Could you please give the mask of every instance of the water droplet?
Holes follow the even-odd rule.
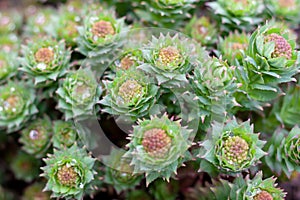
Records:
[[[4,100],[3,105],[5,110],[8,110],[10,107],[11,106],[9,102],[5,101]]]
[[[45,63],[40,63],[35,67],[40,70],[45,70],[47,66],[46,65]]]
[[[75,19],[76,22],[79,22],[80,21],[80,17],[78,16],[76,16]]]
[[[39,135],[39,132],[36,130],[31,130],[29,134],[30,139],[34,140],[38,139]]]

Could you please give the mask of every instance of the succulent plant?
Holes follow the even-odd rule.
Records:
[[[20,44],[19,37],[18,39],[17,35],[13,34],[4,34],[2,35],[1,33],[0,38],[0,46],[3,51],[8,52],[18,52]]]
[[[217,28],[215,23],[211,22],[211,21],[208,17],[204,16],[197,18],[195,15],[186,26],[185,29],[185,33],[192,37],[194,39],[202,45],[205,46],[209,46],[213,45],[216,41],[217,37]]]
[[[110,66],[113,71],[117,71],[121,70],[125,71],[130,69],[134,69],[138,67],[139,64],[143,62],[142,55],[141,55],[142,53],[140,49],[125,49],[124,51],[119,58],[115,61],[113,65]]]
[[[133,4],[138,9],[135,9],[136,14],[144,21],[150,25],[158,26],[158,27],[174,29],[179,28],[183,26],[185,21],[193,16],[191,14],[196,5],[197,0],[166,0],[148,1],[136,0]]]
[[[239,93],[239,96],[237,96],[238,102],[242,105],[251,109],[255,109],[251,104],[256,101],[260,102],[264,102],[272,100],[283,94],[278,86],[278,84],[297,80],[293,77],[298,71],[298,66],[299,52],[295,48],[295,41],[289,39],[289,33],[285,33],[285,30],[282,30],[278,27],[274,27],[274,23],[271,22],[257,29],[251,36],[248,48],[244,60],[243,67],[239,67],[237,73],[238,80],[241,85]]]
[[[39,168],[41,163],[40,160],[37,159],[31,155],[25,153],[21,151],[19,151],[12,161],[12,162],[10,165],[13,172],[17,179],[27,181],[25,182],[30,182],[39,176]]]
[[[61,82],[60,86],[56,92],[58,97],[58,109],[62,111],[65,115],[65,119],[68,120],[72,118],[83,119],[93,114],[97,111],[95,106],[101,94],[101,89],[96,80],[92,71],[87,68],[83,69],[80,69],[76,71],[72,71],[68,73],[67,77]]]
[[[0,83],[6,82],[8,79],[16,75],[17,73],[17,69],[19,64],[17,61],[17,56],[16,54],[12,52],[0,51]]]
[[[272,177],[263,180],[263,175],[261,171],[260,171],[251,179],[250,180],[249,176],[244,179],[240,177],[235,180],[231,190],[229,199],[233,199],[260,200],[284,200],[285,194],[280,188],[277,188],[277,184],[274,182],[277,180]]]
[[[54,40],[44,38],[46,39],[39,39],[23,47],[23,57],[19,59],[22,65],[21,70],[25,72],[35,79],[35,84],[45,84],[48,82],[52,82],[65,75],[67,70],[69,66],[70,57],[71,53],[70,50],[66,49],[64,41],[59,42]]]
[[[7,84],[0,87],[0,129],[5,129],[7,133],[9,133],[20,130],[31,117],[38,112],[36,106],[34,105],[35,101],[35,93],[31,87],[27,84],[23,82],[8,82]]]
[[[105,166],[106,164],[105,171],[104,182],[113,185],[113,186],[117,192],[118,193],[123,192],[121,191],[133,189],[141,182],[142,176],[138,175],[133,175],[133,168],[130,164],[128,159],[124,158],[121,157],[125,154],[122,152],[112,151],[108,157],[104,161]]]
[[[30,35],[39,36],[45,35],[47,34],[47,30],[51,23],[52,16],[56,15],[57,14],[56,10],[55,10],[51,8],[43,9],[35,8],[33,12],[28,16],[24,29],[24,35],[30,37]]]
[[[80,148],[75,144],[71,147],[60,151],[54,150],[54,154],[49,156],[47,159],[44,159],[46,166],[41,169],[45,172],[41,175],[44,176],[48,181],[44,189],[46,191],[52,191],[51,198],[79,199],[77,200],[83,199],[85,189],[86,189],[88,184],[93,180],[94,176],[93,166],[95,161],[92,157],[87,154],[86,149]]]
[[[76,44],[76,39],[79,35],[77,28],[80,24],[82,19],[81,20],[80,12],[76,10],[73,6],[67,5],[63,6],[61,6],[57,15],[52,16],[51,24],[47,29],[50,35],[54,36],[57,40],[63,40],[65,41],[67,46],[70,47],[75,47],[77,43]]]
[[[33,121],[25,128],[21,131],[21,136],[19,140],[19,142],[23,145],[22,149],[29,154],[33,155],[38,158],[41,158],[49,147],[51,143],[51,139],[53,131],[52,129],[52,125],[50,120],[46,115],[45,117],[37,119]]]
[[[299,19],[299,12],[298,12],[300,8],[300,1],[298,0],[266,0],[265,3],[266,7],[268,8],[271,13],[271,15],[276,17],[281,20],[285,20],[290,22],[297,23],[299,22],[298,17]]]
[[[249,42],[249,37],[245,32],[241,33],[235,32],[234,33],[230,33],[229,36],[225,37],[224,39],[220,38],[219,44],[218,48],[222,57],[222,59],[227,60],[230,65],[237,66],[242,63],[242,61],[244,57],[244,54],[240,51],[244,51],[247,49]]]
[[[153,117],[149,120],[139,121],[137,126],[134,127],[133,133],[130,137],[130,142],[128,145],[129,151],[125,153],[123,157],[131,159],[131,165],[133,165],[133,174],[143,173],[146,177],[147,186],[148,185],[157,178],[162,178],[168,180],[175,173],[176,175],[177,168],[181,166],[187,160],[191,158],[188,149],[191,145],[191,141],[189,141],[190,132],[191,131],[181,126],[179,121],[171,121],[165,114],[161,117]]]
[[[276,130],[271,138],[266,145],[266,148],[268,152],[268,156],[266,156],[264,160],[267,165],[272,171],[278,175],[283,174],[290,178],[294,171],[300,171],[299,163],[300,161],[299,149],[300,147],[300,130],[298,126],[296,126],[289,132],[280,128]]]
[[[230,199],[245,200],[283,200],[286,194],[279,188],[278,188],[273,177],[262,180],[263,176],[261,170],[251,180],[248,174],[245,178],[241,177],[236,178],[232,183],[226,180],[221,179],[218,181],[213,181],[212,185],[204,187],[198,187],[198,190],[194,190],[189,193],[188,200],[197,200],[195,199],[204,200],[226,200]]]
[[[154,84],[152,80],[146,76],[142,72],[133,69],[133,70],[122,71],[118,71],[116,76],[112,82],[105,82],[107,93],[100,102],[104,107],[101,111],[114,115],[120,115],[120,117],[124,117],[134,121],[140,117],[148,116],[158,96],[158,87]]]
[[[77,130],[73,122],[71,121],[64,121],[58,120],[54,122],[53,129],[53,138],[52,136],[53,147],[57,148],[58,149],[62,149],[65,147],[71,147],[78,139],[78,135]]]
[[[43,192],[44,183],[37,182],[27,187],[24,192],[22,198],[22,200],[50,200],[50,196],[49,192]]]
[[[187,189],[184,194],[185,195],[185,199],[190,200],[228,200],[230,195],[231,189],[232,184],[229,181],[221,179],[212,179],[212,183],[208,183],[206,181],[204,184],[200,183],[198,183],[193,187]]]
[[[195,68],[192,76],[190,76],[190,81],[194,92],[199,103],[200,110],[199,115],[203,123],[208,117],[209,121],[214,120],[223,121],[225,116],[229,109],[236,105],[233,93],[237,87],[236,81],[234,77],[234,73],[235,67],[231,67],[225,62],[220,59],[214,58],[202,64],[203,66]]]
[[[176,34],[173,37],[169,34],[166,35],[160,34],[159,38],[153,37],[149,44],[145,45],[145,46],[142,50],[145,63],[140,65],[138,68],[142,70],[155,77],[159,86],[160,85],[169,88],[177,87],[184,83],[188,83],[186,76],[193,68],[198,66],[200,62],[204,61],[208,58],[208,54],[199,46],[191,41],[187,38],[182,38],[180,35]]]
[[[0,24],[0,33],[3,34],[11,33],[13,32],[18,33],[16,32],[20,29],[22,22],[22,16],[15,10],[11,10],[11,9],[7,11],[2,10],[0,13],[0,19],[1,17]]]
[[[297,85],[290,85],[286,94],[283,98],[278,101],[277,100],[274,104],[273,109],[271,114],[274,114],[276,118],[280,123],[286,127],[291,128],[299,123],[300,118],[299,120],[298,112],[300,101],[300,84],[295,84]]]
[[[218,0],[216,1],[207,3],[207,4],[215,14],[220,23],[219,22],[221,30],[228,32],[235,30],[251,31],[254,26],[262,22],[262,18],[261,16],[263,9],[263,0]]]
[[[259,134],[253,133],[253,126],[250,125],[250,120],[239,124],[235,118],[224,124],[214,122],[212,126],[211,134],[207,136],[206,140],[201,143],[201,147],[199,157],[203,159],[200,164],[200,170],[205,171],[213,175],[217,172],[221,172],[234,175],[234,174],[242,171],[247,169],[252,166],[255,166],[266,153],[262,149],[265,143],[264,141],[259,140]]]
[[[101,71],[106,69],[107,65],[111,63],[111,60],[115,58],[118,54],[121,46],[123,45],[122,38],[128,29],[125,25],[123,18],[117,19],[112,13],[108,13],[108,11],[104,11],[97,14],[95,13],[88,16],[83,20],[83,26],[78,27],[79,36],[77,40],[78,47],[78,51],[87,57],[91,65],[95,66],[97,70]]]
[[[170,180],[169,184],[161,179],[157,179],[157,180],[153,182],[149,188],[149,193],[153,196],[155,200],[173,200],[177,198],[178,198],[178,194],[180,187],[179,189],[179,184],[178,180]]]

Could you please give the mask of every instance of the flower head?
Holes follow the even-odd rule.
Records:
[[[224,155],[225,159],[227,159],[229,163],[234,164],[240,164],[244,161],[248,159],[248,153],[249,155],[248,149],[249,151],[249,146],[247,142],[245,140],[238,136],[232,136],[234,137],[229,137],[225,142],[223,147],[224,149]]]
[[[108,35],[114,35],[115,33],[114,27],[113,27],[112,23],[108,21],[101,20],[96,22],[92,25],[92,30],[90,31],[94,34],[93,35],[101,38],[105,38]]]
[[[254,197],[254,200],[273,200],[273,198],[271,194],[266,191],[262,191]]]
[[[121,68],[125,70],[129,69],[130,68],[135,64],[134,59],[133,61],[130,57],[126,56],[127,57],[122,58],[120,64]]]
[[[291,59],[292,55],[292,50],[291,46],[284,37],[281,36],[275,33],[272,33],[266,36],[265,37],[265,42],[274,42],[275,44],[274,50],[272,53],[272,57],[275,58],[282,57],[286,57],[286,59]]]
[[[158,158],[162,158],[166,155],[170,148],[172,139],[171,138],[169,135],[167,135],[165,131],[161,129],[154,128],[149,130],[144,133],[143,142],[142,140],[142,145],[145,150],[150,156]]]
[[[79,175],[72,166],[68,166],[67,164],[59,168],[57,174],[57,178],[60,184],[66,186],[71,186],[75,185]]]
[[[54,57],[54,53],[52,48],[42,48],[38,49],[34,56],[36,61],[42,63],[48,64],[52,61]]]
[[[159,62],[160,62],[165,65],[169,65],[172,64],[176,65],[180,64],[181,58],[180,52],[179,51],[176,47],[172,46],[166,46],[168,47],[161,48],[159,51],[159,57],[158,55]]]
[[[126,80],[120,87],[118,93],[118,95],[122,98],[125,103],[129,103],[130,102],[134,99],[137,98],[142,95],[142,86],[135,80]]]

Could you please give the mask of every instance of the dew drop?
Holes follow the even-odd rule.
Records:
[[[39,132],[36,130],[31,130],[29,134],[30,139],[34,140],[38,139],[39,135]]]

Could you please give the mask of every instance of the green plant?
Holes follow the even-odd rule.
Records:
[[[75,126],[73,122],[69,121],[62,121],[58,120],[54,122],[53,127],[53,138],[52,136],[53,147],[60,149],[62,149],[66,147],[71,147],[75,142],[79,140],[78,135],[78,131]]]
[[[95,66],[98,70],[102,72],[108,64],[110,64],[119,51],[122,44],[122,37],[128,30],[124,23],[124,18],[118,19],[113,15],[107,11],[105,11],[98,13],[93,13],[89,15],[83,19],[83,26],[78,27],[79,36],[77,40],[78,51],[84,55],[89,59],[91,65]],[[102,67],[101,65],[106,65]]]
[[[289,132],[283,129],[277,129],[274,133],[272,137],[268,142],[265,149],[268,151],[268,156],[264,160],[267,165],[272,171],[278,175],[285,174],[289,179],[294,171],[300,171],[299,164],[300,160],[299,151],[300,142],[299,137],[300,131],[299,127],[296,126]]]
[[[54,155],[49,155],[47,159],[44,159],[46,166],[42,167],[43,172],[42,176],[44,176],[48,181],[44,189],[46,191],[52,191],[51,197],[56,198],[77,199],[79,200],[83,198],[84,193],[87,188],[88,184],[93,180],[94,174],[93,167],[95,160],[88,155],[85,149],[79,148],[76,144],[71,147],[63,150],[54,150]]]
[[[148,185],[157,178],[162,178],[168,181],[175,172],[176,175],[177,168],[181,166],[187,160],[191,158],[188,149],[191,145],[191,141],[189,141],[190,131],[187,129],[181,126],[179,121],[172,121],[165,115],[160,118],[158,117],[153,117],[149,120],[139,121],[138,125],[134,127],[133,133],[130,137],[130,142],[127,146],[129,147],[129,151],[125,153],[123,157],[130,158],[131,162],[130,162],[133,166],[133,174],[143,173],[146,177],[147,186]]]
[[[237,75],[239,83],[241,83],[240,91],[238,93],[237,99],[240,104],[249,109],[258,109],[254,102],[264,102],[272,100],[283,94],[278,84],[295,81],[294,75],[298,73],[298,65],[299,53],[295,48],[295,40],[289,38],[290,34],[279,27],[274,27],[274,21],[258,28],[251,36],[244,60],[243,66],[239,70]]]
[[[65,79],[61,83],[59,87],[56,92],[58,99],[58,107],[65,115],[65,119],[68,120],[72,118],[83,119],[96,113],[97,111],[96,105],[100,96],[102,91],[96,80],[92,71],[86,68],[87,69],[81,69],[74,71],[69,72]]]
[[[246,170],[252,166],[258,165],[259,160],[267,154],[262,149],[265,143],[259,139],[259,135],[253,132],[253,126],[251,126],[249,121],[238,123],[237,119],[233,118],[235,119],[230,120],[224,124],[216,122],[213,123],[211,133],[207,137],[201,144],[200,154],[198,155],[201,159],[200,170],[208,172],[214,176],[220,172],[234,175],[239,172]]]
[[[188,82],[186,75],[195,67],[199,65],[199,62],[204,61],[208,58],[206,51],[192,42],[186,38],[184,38],[177,34],[173,36],[169,34],[165,35],[161,34],[159,37],[152,37],[152,40],[142,50],[145,63],[139,66],[138,68],[155,77],[158,85],[169,88],[177,88],[181,85]]]
[[[29,44],[25,46],[22,46],[23,56],[20,60],[22,66],[21,70],[25,72],[29,75],[34,78],[36,84],[43,85],[48,84],[57,80],[65,75],[67,71],[69,66],[70,58],[71,53],[70,50],[66,49],[64,40],[59,42],[55,40],[45,38],[43,39],[38,39],[33,41]]]
[[[208,46],[212,45],[216,42],[217,38],[217,28],[215,23],[213,21],[212,23],[209,17],[203,16],[199,18],[198,19],[195,15],[186,26],[185,29],[185,33],[192,37],[194,39],[202,45],[204,46]]]
[[[38,112],[38,111],[35,105],[35,93],[33,89],[27,84],[23,82],[13,82],[9,81],[7,84],[0,87],[0,129],[4,128],[8,134],[9,133],[20,130],[31,117]]]
[[[101,111],[114,115],[119,115],[134,121],[140,117],[148,116],[158,96],[158,88],[149,77],[145,76],[142,72],[132,69],[134,70],[118,71],[116,76],[112,82],[105,82],[106,90],[106,94],[100,102],[104,107]]]
[[[45,153],[51,144],[51,138],[53,133],[52,126],[50,119],[46,116],[44,118],[40,118],[35,120],[32,122],[21,131],[21,136],[19,140],[19,142],[23,145],[22,148],[24,151],[39,158],[43,157]]]
[[[144,21],[149,24],[160,27],[171,28],[175,29],[183,26],[185,21],[192,17],[191,13],[195,7],[197,0],[165,0],[149,1],[145,1],[135,0],[134,5],[138,7],[135,11],[138,16]]]
[[[217,0],[217,1],[206,3],[212,10],[215,13],[216,17],[219,22],[220,28],[224,31],[229,32],[236,29],[245,31],[250,30],[256,25],[262,22],[262,18],[261,16],[263,9],[263,0],[238,0],[240,1],[232,0]]]

